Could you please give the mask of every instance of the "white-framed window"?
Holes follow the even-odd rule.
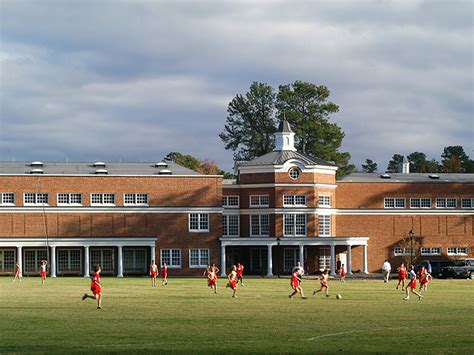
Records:
[[[92,193],[91,196],[91,205],[98,205],[115,206],[115,194],[113,193]]]
[[[284,261],[284,271],[287,272],[292,271],[298,259],[298,252],[299,254],[298,248],[284,248],[284,253],[283,257]]]
[[[210,257],[210,253],[209,249],[189,249],[189,267],[192,268],[203,268],[208,266],[209,264]]]
[[[57,196],[57,205],[82,205],[82,194],[80,193],[58,193]]]
[[[15,271],[15,267],[17,259],[16,253],[16,249],[0,249],[0,272],[11,272]]]
[[[283,206],[306,206],[306,195],[284,195],[283,198]]]
[[[405,208],[405,204],[406,202],[405,198],[384,198],[384,208]]]
[[[49,194],[47,193],[24,193],[24,205],[48,205],[49,198]]]
[[[226,196],[222,196],[222,205],[223,207],[234,208],[238,208],[239,206],[239,196],[237,195],[224,195]]]
[[[205,213],[190,213],[189,216],[189,231],[192,232],[209,232],[209,214]]]
[[[260,215],[250,215],[250,232],[251,236],[269,236],[269,215],[267,214],[262,214]]]
[[[474,208],[474,198],[462,198],[461,201],[461,208]]]
[[[288,173],[290,178],[294,180],[298,179],[299,178],[301,174],[301,170],[300,169],[296,167],[291,167],[293,168],[290,168]]]
[[[331,207],[331,196],[327,195],[319,195],[318,198],[318,207]]]
[[[329,215],[319,215],[318,218],[318,225],[319,235],[322,236],[330,236],[331,234],[331,216]]]
[[[432,206],[432,202],[430,198],[411,198],[410,201],[410,208],[431,208]]]
[[[129,206],[148,206],[148,194],[146,193],[125,193],[124,196],[124,205]]]
[[[284,236],[306,236],[306,214],[284,214]]]
[[[460,255],[464,256],[468,254],[468,248],[466,247],[448,247],[447,250],[447,255]]]
[[[161,249],[160,252],[160,256],[161,264],[166,263],[169,268],[181,268],[181,249]]]
[[[420,250],[421,255],[425,256],[432,255],[441,255],[441,248],[437,247],[421,247]]]
[[[239,215],[222,215],[222,220],[223,236],[239,236]]]
[[[143,248],[136,248],[125,247],[123,250],[123,271],[125,274],[132,273],[141,273],[146,272],[147,268],[146,262],[147,260],[147,249]]]
[[[15,204],[15,195],[14,193],[6,192],[2,192],[4,193],[0,193],[0,205],[14,206]]]
[[[269,195],[250,195],[250,207],[269,207]]]
[[[436,198],[436,208],[456,208],[457,206],[457,199],[455,198]]]
[[[394,250],[394,256],[404,256],[411,255],[411,248],[407,248],[395,247]]]

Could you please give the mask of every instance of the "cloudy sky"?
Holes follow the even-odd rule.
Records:
[[[236,94],[245,93],[253,81],[265,82],[275,87],[300,80],[327,86],[331,91],[331,99],[340,106],[340,112],[332,118],[347,133],[342,148],[351,153],[353,163],[359,165],[368,157],[377,161],[382,171],[393,153],[409,154],[414,151],[423,151],[431,158],[439,159],[444,145],[463,145],[470,156],[474,156],[473,60],[474,46],[473,21],[473,1],[400,0],[356,1],[100,1],[73,0],[12,1],[0,0],[0,106],[0,161],[22,160],[65,161],[157,161],[172,150],[214,160],[226,170],[232,167],[232,152],[226,151],[218,136],[225,124],[227,104]]]

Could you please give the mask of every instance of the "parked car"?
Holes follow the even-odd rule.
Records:
[[[443,267],[441,270],[442,277],[463,278],[467,278],[471,279],[474,278],[474,258],[467,258],[469,259],[457,260],[454,261],[455,265],[447,266]]]
[[[421,267],[424,266],[433,277],[448,277],[443,275],[442,270],[443,268],[456,265],[454,261],[452,260],[422,260],[420,263],[415,266],[415,271],[418,272]]]

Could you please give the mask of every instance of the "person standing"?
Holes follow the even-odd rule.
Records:
[[[245,286],[243,284],[243,273],[244,267],[242,263],[238,262],[236,268],[237,266],[237,276],[238,282],[240,279],[241,286]]]
[[[167,281],[168,271],[168,267],[166,263],[164,261],[162,268],[161,268],[162,286],[167,286],[168,282]]]
[[[345,266],[344,264],[341,265],[340,274],[340,280],[341,282],[345,282],[346,275]]]
[[[46,271],[47,269],[47,262],[46,260],[42,260],[40,266],[40,273],[41,281],[42,285],[44,285],[47,275]]]
[[[398,283],[396,288],[398,291],[398,289],[401,283],[402,286],[402,291],[404,291],[405,285],[405,281],[407,277],[407,270],[405,265],[403,261],[400,266],[397,268],[398,276]]]
[[[293,274],[296,270],[298,274],[298,276],[301,280],[302,276],[305,274],[304,268],[302,266],[300,261],[297,261],[297,263],[295,267],[293,268],[292,272]]]
[[[391,266],[388,260],[386,259],[383,264],[382,267],[382,271],[384,279],[384,283],[387,283],[389,280],[391,270]]]
[[[339,256],[338,257],[336,264],[336,273],[339,273],[341,269],[342,265],[342,263]]]
[[[158,270],[157,266],[155,262],[155,260],[152,260],[149,270],[149,274],[151,279],[152,279],[152,287],[156,287],[156,279],[158,274]]]
[[[15,272],[15,274],[13,282],[17,281],[15,280],[17,279],[21,282],[22,275],[21,270],[20,264],[18,263],[16,263]]]

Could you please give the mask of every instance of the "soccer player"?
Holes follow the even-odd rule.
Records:
[[[157,265],[156,266],[155,260],[152,260],[149,270],[149,274],[152,280],[152,287],[156,287],[156,279],[158,274],[158,270]]]
[[[405,264],[402,262],[400,266],[397,268],[398,276],[398,283],[396,288],[398,291],[398,289],[401,283],[402,286],[402,291],[404,291],[405,283],[405,281],[407,277],[407,270]]]
[[[288,296],[291,300],[292,298],[292,297],[298,293],[300,293],[302,299],[306,299],[306,296],[305,298],[304,293],[301,287],[301,281],[302,281],[297,270],[293,271],[290,282],[290,286],[292,287],[293,291],[293,293]]]
[[[228,283],[226,287],[230,287],[233,291],[233,295],[232,296],[233,298],[237,298],[236,294],[238,285],[237,268],[234,264],[233,266],[232,264],[231,271],[227,276],[229,282]]]
[[[303,276],[305,272],[303,267],[302,266],[300,261],[299,260],[294,268],[293,267],[292,273],[296,271],[297,271],[299,277],[302,278],[302,276]]]
[[[101,268],[98,264],[94,266],[94,268],[95,272],[91,278],[91,290],[93,294],[93,295],[84,294],[82,298],[82,300],[89,298],[97,300],[97,309],[101,309],[102,297],[102,287],[100,281],[100,276]]]
[[[17,281],[15,280],[17,279],[21,282],[22,275],[21,270],[20,264],[18,263],[16,263],[15,272],[15,274],[13,282]]]
[[[325,293],[326,297],[329,297],[328,289],[329,275],[329,270],[327,269],[325,269],[322,274],[319,280],[320,280],[320,284],[321,286],[319,290],[315,290],[313,293],[314,296],[317,292],[322,292],[323,289],[325,289]]]
[[[168,267],[166,263],[164,261],[162,268],[161,268],[162,286],[167,286],[168,282],[167,281],[168,271]]]
[[[42,260],[40,266],[40,273],[41,281],[42,285],[44,285],[46,278],[47,261],[46,260]]]
[[[346,265],[342,264],[340,274],[340,280],[341,282],[345,282],[346,275],[345,266]]]
[[[238,261],[236,268],[237,274],[237,278],[239,282],[240,279],[241,286],[245,286],[243,284],[243,275],[244,265],[239,262]]]
[[[419,300],[420,300],[424,297],[421,294],[416,291],[416,274],[414,270],[414,266],[410,264],[410,270],[408,274],[410,281],[406,288],[405,289],[406,294],[404,298],[402,299],[407,300],[411,299],[410,298],[409,293],[410,291],[416,295],[417,295]]]
[[[214,291],[214,293],[217,293],[217,274],[212,269],[207,273],[208,285],[208,286],[212,288]]]
[[[391,266],[388,260],[386,259],[384,262],[382,267],[382,271],[384,279],[384,283],[390,282],[389,281],[391,270]]]
[[[427,291],[427,287],[428,283],[432,280],[432,276],[431,275],[426,268],[422,266],[418,274],[418,276],[420,283],[419,293],[421,294],[423,290],[423,294]]]

